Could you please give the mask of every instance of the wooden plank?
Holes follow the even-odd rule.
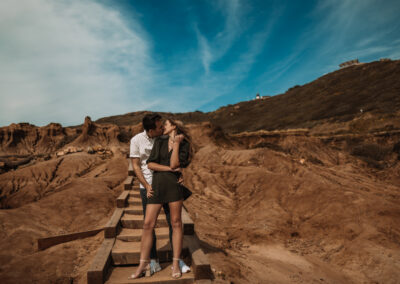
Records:
[[[118,234],[117,239],[120,240],[127,242],[140,242],[141,240],[142,233],[142,229],[134,229],[122,228],[121,232]],[[155,228],[155,232],[157,237],[157,240],[164,239],[168,239],[169,237],[169,228],[167,227],[163,227],[159,228]]]
[[[104,228],[105,238],[115,238],[118,233],[118,231],[120,227],[120,220],[123,214],[124,213],[123,208],[116,208],[112,216]]]
[[[87,273],[87,284],[103,284],[107,276],[107,273],[111,265],[112,260],[111,255],[112,248],[115,241],[114,237],[109,239],[105,239],[97,252],[95,257]]]
[[[182,274],[182,277],[178,279],[171,278],[171,263],[161,263],[162,270],[154,274],[150,277],[143,277],[138,279],[132,280],[128,280],[128,277],[133,273],[134,273],[137,267],[128,266],[124,267],[114,267],[111,274],[109,279],[107,280],[106,284],[133,284],[131,283],[142,284],[154,283],[161,284],[185,284],[194,283],[194,276],[193,272]]]
[[[202,279],[198,280],[194,283],[197,284],[212,284],[213,282],[212,280],[208,279]]]
[[[141,197],[136,197],[136,196],[134,197],[129,197],[128,200],[128,204],[141,206],[142,205],[142,201]]]
[[[38,239],[38,250],[43,250],[55,245],[75,240],[77,239],[81,239],[89,237],[95,235],[104,229],[102,227],[101,229],[97,229],[86,231],[72,233],[59,235],[50,237],[42,238]]]
[[[182,215],[181,215],[183,226],[183,234],[186,235],[193,235],[194,233],[194,223],[193,221],[184,207],[182,207]]]
[[[124,208],[124,210],[125,214],[142,215],[143,215],[143,207],[140,205],[129,205],[129,206]]]
[[[129,193],[129,197],[141,198],[140,194],[139,189],[135,190],[131,190]]]
[[[117,239],[115,244],[112,250],[112,257],[114,265],[128,265],[139,264],[140,257],[141,251],[141,242],[128,242],[122,241]],[[157,253],[159,261],[161,262],[172,261],[172,251],[171,247],[169,243],[169,239],[162,239],[157,241],[156,245],[157,247]]]
[[[114,265],[132,265],[139,264],[140,257],[141,251],[141,242],[130,242],[122,241],[117,239],[112,249],[112,257]],[[172,261],[173,252],[168,238],[164,238],[162,239],[157,239],[156,245],[158,258],[160,262],[165,262]],[[189,249],[186,247],[182,247],[182,257],[189,255]]]
[[[205,279],[214,279],[214,276],[208,258],[204,253],[200,246],[200,242],[196,235],[189,235],[191,236],[185,235],[183,241],[184,247],[188,247],[192,260],[192,265],[195,275],[196,280]]]
[[[132,189],[133,182],[134,180],[133,176],[129,176],[125,179],[124,184],[124,188],[125,190],[129,190]]]
[[[143,215],[124,214],[123,218],[121,218],[121,223],[124,228],[139,229],[143,228],[143,222],[144,224]],[[156,224],[156,228],[164,227],[168,227],[168,225],[165,214],[160,214],[158,217]]]
[[[129,195],[129,191],[123,191],[117,199],[117,208],[124,208],[126,206]]]
[[[136,176],[133,169],[132,160],[130,159],[128,159],[128,176]]]

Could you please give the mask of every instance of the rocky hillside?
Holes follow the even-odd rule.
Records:
[[[399,152],[394,152],[394,144],[400,145],[400,133],[390,135],[370,134],[331,136],[322,137],[284,131],[271,133],[259,132],[230,136],[229,142],[234,145],[228,146],[225,139],[215,138],[215,129],[203,125],[191,128],[193,139],[199,143],[198,150],[192,163],[185,171],[186,184],[194,191],[193,197],[185,202],[196,225],[196,231],[200,236],[218,274],[218,278],[238,283],[396,283],[400,276],[400,231],[398,225],[400,221],[400,165]]]
[[[307,84],[290,88],[286,93],[265,99],[241,102],[234,105],[229,105],[208,113],[196,112],[179,114],[161,113],[166,117],[170,116],[186,123],[196,123],[210,120],[214,125],[218,125],[227,133],[236,133],[248,131],[301,128],[312,128],[325,123],[337,123],[348,122],[366,113],[381,117],[387,121],[399,116],[400,104],[400,60],[391,61],[366,63],[341,69],[323,76]],[[103,118],[96,121],[98,123],[113,123],[119,125],[130,125],[139,123],[145,112],[134,112],[127,114]],[[386,130],[399,127],[390,122],[383,126]]]

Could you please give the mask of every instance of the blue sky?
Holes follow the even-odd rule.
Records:
[[[357,58],[362,62],[376,61],[383,57],[400,59],[400,1],[346,0],[300,1],[182,0],[129,0],[122,1],[68,0],[1,0],[0,5],[0,125],[22,122],[28,122],[40,126],[56,121],[66,126],[82,123],[86,115],[96,118],[142,110],[165,111],[169,112],[212,111],[222,106],[254,98],[256,94],[273,95],[283,93],[292,86],[304,84],[337,69],[341,62]]]

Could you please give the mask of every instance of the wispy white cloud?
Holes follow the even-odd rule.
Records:
[[[282,10],[277,8],[271,9],[269,16],[266,20],[258,24],[255,32],[247,13],[254,7],[244,6],[243,2],[239,1],[217,1],[217,7],[225,16],[224,29],[211,38],[207,39],[199,30],[195,25],[195,30],[199,44],[199,51],[205,73],[193,87],[193,93],[197,94],[201,92],[196,98],[197,107],[203,108],[206,104],[208,109],[210,103],[225,95],[232,94],[237,91],[237,86],[247,78],[256,61],[258,56],[262,53],[270,35],[277,22]],[[240,40],[240,48],[235,50],[237,57],[233,60],[229,61],[229,66],[222,70],[216,71],[211,68],[211,65],[221,59],[227,54],[232,52],[233,46]],[[249,28],[253,29],[250,34],[246,34]]]
[[[207,75],[210,69],[210,65],[225,55],[237,38],[239,37],[243,30],[243,18],[245,11],[242,3],[238,0],[218,0],[220,1],[212,2],[214,8],[220,11],[225,18],[224,26],[223,30],[219,32],[211,39],[207,39],[201,32],[196,25],[194,26],[200,47],[200,53],[202,60],[202,64]]]
[[[62,0],[58,1],[42,0],[1,0],[0,8],[0,125],[23,121],[42,125],[54,121],[70,124],[81,123],[86,114],[93,118],[139,110],[169,111],[174,112],[216,108],[215,100],[220,100],[223,96],[231,98],[245,88],[272,94],[285,90],[295,84],[302,84],[336,68],[342,61],[358,57],[362,60],[374,57],[385,57],[400,58],[400,41],[392,35],[398,33],[400,25],[389,25],[397,22],[400,6],[371,0],[357,1],[321,0],[309,17],[312,23],[306,33],[300,26],[293,42],[285,35],[285,44],[281,47],[288,52],[277,52],[281,58],[266,57],[270,45],[280,44],[281,34],[277,31],[292,21],[285,18],[291,13],[286,5],[263,6],[264,11],[258,13],[250,1],[230,0],[209,1],[211,12],[207,14],[195,14],[190,20],[198,22],[192,25],[198,46],[171,54],[156,54],[154,50],[159,39],[154,37],[154,25],[145,30],[143,18],[132,10],[123,15],[111,6],[104,6],[100,0]],[[215,28],[200,24],[202,20],[213,16],[210,22],[217,23]],[[171,33],[171,44],[180,44],[179,35]],[[171,66],[162,60],[153,60],[165,56],[174,58]],[[261,55],[265,63],[265,69],[256,64]],[[248,76],[258,67],[258,79]],[[255,83],[255,87],[243,84],[246,80]],[[200,30],[206,26],[211,30]]]
[[[365,0],[361,1],[344,0],[340,1],[328,0],[319,2],[312,14],[312,16],[316,21],[311,38],[314,44],[321,39],[320,47],[315,50],[322,56],[337,56],[339,60],[346,59],[346,56],[354,56],[359,51],[358,57],[368,58],[370,56],[375,56],[382,52],[399,47],[393,44],[391,34],[399,30],[400,26],[392,23],[398,23],[398,16],[400,13],[400,5],[394,5],[392,1]]]
[[[400,44],[393,35],[398,34],[400,26],[397,19],[400,12],[400,6],[392,3],[396,1],[387,1],[365,0],[361,1],[345,0],[338,1],[334,0],[317,1],[317,6],[309,13],[309,18],[312,22],[312,26],[301,34],[297,40],[292,44],[295,48],[284,56],[277,64],[270,66],[270,70],[261,75],[258,81],[269,92],[268,83],[272,83],[273,94],[284,92],[292,86],[298,84],[303,84],[317,78],[323,74],[338,69],[338,65],[344,61],[357,58],[361,61],[377,60],[381,57],[389,57],[395,59],[400,58]]]
[[[303,84],[338,68],[338,64],[345,60],[356,58],[364,59],[395,54],[396,43],[382,42],[397,27],[385,28],[395,21],[395,15],[394,11],[387,12],[393,5],[384,5],[377,10],[377,3],[370,0],[362,3],[358,1],[327,1],[318,2],[319,4],[311,14],[312,24],[310,28],[298,36],[297,41],[292,42],[290,48],[282,45],[283,50],[288,50],[287,54],[282,53],[282,59],[266,59],[265,72],[259,72],[254,88],[264,94],[275,94],[280,93],[297,84]],[[214,101],[221,97],[237,93],[239,85],[246,80],[260,54],[264,52],[268,44],[279,44],[279,39],[275,34],[274,42],[267,41],[278,26],[286,23],[287,19],[283,19],[288,8],[283,5],[275,6],[256,31],[252,30],[248,34],[249,21],[243,3],[239,1],[231,2],[219,1],[216,7],[225,14],[223,29],[214,36],[206,36],[195,26],[201,60],[205,73],[194,83],[165,89],[165,94],[174,93],[177,100],[164,104],[172,110],[179,109],[176,101],[182,106],[211,109]],[[230,66],[218,71],[211,67],[230,52],[237,54],[236,59],[227,61]],[[372,23],[365,23],[365,17],[371,18]],[[234,45],[240,41],[240,48]],[[186,65],[193,65],[192,60]],[[179,77],[182,74],[173,73]]]
[[[70,124],[80,123],[86,114],[96,118],[104,115],[132,111],[132,108],[139,109],[146,107],[151,107],[152,103],[146,100],[146,91],[153,82],[153,64],[151,58],[151,44],[138,22],[132,19],[129,28],[118,12],[92,1],[81,0],[73,1],[19,0],[21,1],[1,0],[0,8],[0,123],[4,125],[13,122],[27,121],[40,125],[55,121]]]
[[[195,30],[197,38],[199,43],[201,58],[202,64],[204,68],[206,74],[209,74],[210,69],[210,65],[213,60],[213,56],[207,39],[202,35],[197,26],[195,26]]]

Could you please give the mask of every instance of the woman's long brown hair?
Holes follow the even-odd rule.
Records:
[[[165,120],[168,120],[171,124],[171,125],[175,126],[177,131],[177,135],[182,134],[189,144],[189,155],[188,160],[190,164],[194,154],[192,141],[187,128],[185,127],[181,121],[170,119],[172,118],[169,118]]]

